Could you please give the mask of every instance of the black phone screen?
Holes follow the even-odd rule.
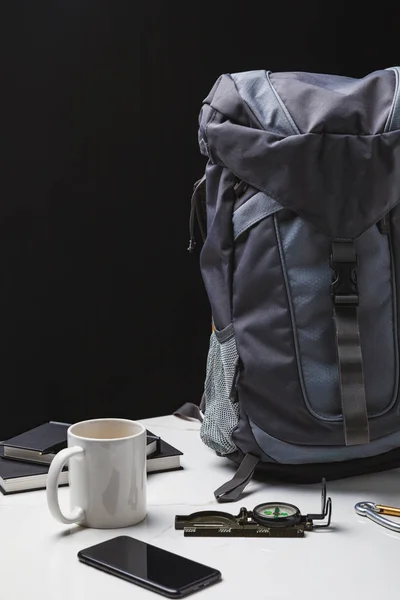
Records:
[[[181,596],[207,583],[211,583],[220,579],[221,575],[217,570],[127,536],[119,536],[78,552],[78,557],[81,561],[132,581],[163,593],[170,592],[166,595]]]

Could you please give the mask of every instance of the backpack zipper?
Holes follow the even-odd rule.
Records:
[[[190,236],[189,241],[189,245],[187,249],[191,254],[194,250],[196,246],[196,242],[194,233],[195,225],[195,211],[193,197],[194,199],[194,193],[192,197],[191,206],[189,220],[189,234]]]
[[[201,196],[202,186],[205,182],[205,175],[194,184],[193,192],[191,200],[191,206],[189,220],[189,243],[188,250],[191,254],[193,252],[197,244],[195,237],[195,228],[196,220],[203,240],[204,241],[206,236],[205,225],[202,220],[201,207],[200,205],[201,201]]]
[[[381,233],[381,234],[388,235],[390,232],[390,220],[389,213],[387,213],[387,214],[383,216],[377,224],[378,228]]]
[[[235,362],[233,378],[232,379],[232,383],[229,395],[229,399],[233,402],[237,402],[237,386],[241,368],[241,362],[239,357],[238,357]]]

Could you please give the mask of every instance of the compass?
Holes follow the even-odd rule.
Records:
[[[322,492],[321,513],[315,513],[301,514],[300,509],[294,505],[284,502],[267,502],[259,504],[251,510],[242,507],[237,515],[219,511],[201,511],[186,515],[175,515],[175,529],[184,530],[184,536],[207,537],[304,537],[305,532],[318,528],[329,527],[331,520],[332,505],[331,498],[326,498],[326,481],[322,479]],[[321,523],[314,523],[321,520]]]

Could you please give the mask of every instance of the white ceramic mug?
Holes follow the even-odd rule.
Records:
[[[143,520],[146,515],[146,428],[141,424],[132,420],[107,418],[79,422],[68,428],[68,447],[60,451],[53,459],[49,469],[46,489],[48,506],[52,515],[64,524],[76,523],[83,526],[95,528],[118,528],[133,525]],[[61,510],[58,495],[58,481],[61,471],[68,460],[71,511],[66,513]]]

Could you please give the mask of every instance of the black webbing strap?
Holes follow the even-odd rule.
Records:
[[[233,478],[218,488],[214,493],[216,500],[221,503],[226,502],[233,502],[239,499],[240,495],[251,479],[258,463],[259,459],[252,455],[246,453]],[[204,411],[204,394],[199,407],[196,404],[187,402],[174,412],[174,416],[185,419],[195,419],[203,422],[202,408]]]
[[[359,299],[356,270],[357,266],[357,256],[353,241],[335,241],[332,245],[331,267],[335,271],[331,290],[334,307],[334,319],[336,331],[337,351],[345,441],[346,446],[369,443],[369,428],[363,371],[363,366],[358,317],[358,303]]]
[[[186,402],[178,409],[173,413],[173,415],[186,420],[189,419],[193,419],[197,420],[201,422],[203,421],[203,416],[200,409],[196,404],[192,403]]]
[[[226,502],[233,502],[239,499],[240,495],[251,479],[255,469],[259,461],[259,459],[250,454],[246,454],[243,459],[233,478],[215,490],[214,494],[217,501],[221,503]]]

